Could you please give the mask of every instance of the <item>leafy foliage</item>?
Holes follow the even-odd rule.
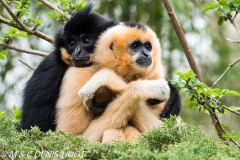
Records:
[[[13,110],[15,119],[20,120],[21,119],[21,115],[22,111],[20,110],[14,105],[14,106]]]
[[[74,2],[71,0],[62,0],[58,1],[56,0],[52,0],[51,3],[52,3],[57,7],[61,9],[64,13],[62,14],[56,11],[52,11],[48,13],[47,14],[48,17],[51,18],[58,20],[58,21],[61,20],[66,19],[64,18],[68,15],[71,15],[75,13],[77,11],[84,7],[86,4],[86,0],[82,0],[75,2]]]
[[[178,72],[174,73],[179,76],[177,80],[170,81],[179,89],[185,89],[185,92],[189,93],[186,99],[188,103],[188,107],[191,108],[196,108],[200,111],[204,111],[208,113],[210,109],[217,110],[220,114],[228,113],[230,109],[220,102],[221,98],[225,96],[233,96],[240,97],[240,93],[236,91],[227,89],[220,90],[219,88],[213,88],[209,87],[198,79],[196,77],[192,70],[190,70],[186,72]],[[224,136],[229,139],[238,138],[240,139],[233,131],[230,131],[225,125],[225,129],[228,131]],[[231,110],[235,111],[239,110],[239,107],[231,106]]]
[[[5,1],[14,8],[13,9],[13,10],[17,18],[25,25],[31,29],[35,30],[42,24],[42,20],[37,16],[34,18],[32,17],[30,8],[29,7],[35,2],[28,0],[16,0],[12,1]],[[86,0],[82,0],[75,2],[74,2],[70,0],[59,0],[61,1],[52,0],[51,2],[63,10],[64,14],[62,14],[54,10],[53,12],[51,9],[50,13],[47,13],[47,14],[49,18],[53,18],[57,20],[63,20],[67,15],[71,15],[82,8],[86,5]],[[28,38],[28,33],[13,27],[9,27],[11,28],[6,30],[3,37],[0,37],[0,42],[3,42],[7,44],[11,44],[13,40],[18,39],[21,37]],[[0,47],[0,60],[4,60],[6,55],[9,53],[2,47]],[[13,20],[10,21],[14,24],[18,23]],[[41,5],[41,2],[37,4]]]
[[[225,21],[229,20],[231,21],[233,17],[232,15],[234,11],[235,13],[235,18],[236,16],[240,10],[240,0],[217,0],[219,1],[210,2],[206,4],[202,7],[202,12],[204,12],[210,10],[220,11],[220,12],[224,13],[224,15],[219,17],[218,21],[218,25],[222,25],[224,22]]]
[[[188,160],[193,159],[240,159],[240,151],[229,146],[224,145],[222,142],[208,138],[200,129],[180,122],[177,123],[174,117],[165,121],[165,123],[163,127],[155,129],[145,133],[136,141],[124,143],[126,142],[117,141],[112,143],[91,143],[80,136],[77,136],[67,133],[61,131],[57,132],[52,132],[50,131],[46,133],[40,132],[38,128],[34,127],[30,130],[20,132],[17,130],[19,123],[19,121],[2,117],[0,127],[0,158],[5,159],[20,159],[24,158],[29,159],[44,159],[48,158],[55,159],[89,159],[93,160],[102,159],[184,159]]]
[[[0,60],[4,60],[6,58],[4,57],[8,55],[8,51],[7,50],[3,50],[1,46],[0,49]]]

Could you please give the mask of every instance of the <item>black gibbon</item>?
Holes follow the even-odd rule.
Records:
[[[166,101],[169,97],[170,92],[168,84],[164,77],[163,67],[161,63],[161,56],[160,45],[155,33],[150,29],[141,25],[129,23],[125,23],[110,28],[103,33],[98,40],[94,54],[91,55],[92,66],[87,68],[78,68],[70,67],[65,74],[61,88],[60,96],[56,106],[57,108],[56,118],[57,130],[63,130],[77,134],[81,134],[91,141],[108,141],[114,139],[107,136],[111,135],[114,136],[113,129],[121,129],[121,132],[117,131],[120,134],[124,136],[124,140],[127,140],[133,136],[152,128],[162,124],[159,115],[163,111]],[[97,116],[92,112],[91,107],[93,103],[100,95],[98,89],[102,92],[107,89],[112,91],[116,97],[108,104],[106,109],[102,114]]]
[[[95,13],[91,12],[92,7],[93,6],[89,5],[80,11],[79,11],[67,22],[64,27],[59,30],[55,37],[55,47],[54,51],[47,56],[40,64],[34,72],[32,76],[27,83],[24,89],[23,94],[23,98],[21,126],[22,129],[29,129],[33,126],[38,126],[41,131],[55,130],[56,127],[55,122],[55,116],[56,112],[55,108],[59,95],[62,80],[69,65],[77,67],[87,67],[91,65],[90,55],[94,50],[96,41],[101,33],[109,27],[116,24],[114,21],[105,18]],[[69,54],[70,58],[68,62],[62,59],[62,52]]]

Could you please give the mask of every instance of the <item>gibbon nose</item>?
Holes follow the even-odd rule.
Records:
[[[147,58],[150,58],[151,57],[150,54],[146,53],[148,52],[143,51],[142,54],[144,56]]]
[[[80,56],[82,51],[81,47],[77,47],[74,51],[74,55],[78,57]]]
[[[143,56],[147,58],[151,58],[151,54],[150,56],[149,51],[144,48],[143,47],[142,54]]]

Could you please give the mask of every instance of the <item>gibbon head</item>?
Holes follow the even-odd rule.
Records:
[[[100,37],[96,45],[96,48],[92,58],[93,63],[99,64],[100,66],[109,68],[113,70],[118,74],[122,76],[125,80],[129,81],[137,79],[142,78],[146,75],[150,75],[155,70],[161,68],[161,53],[160,44],[158,39],[155,33],[149,28],[145,26],[139,24],[129,23],[124,23],[110,28],[104,32]],[[162,72],[158,74],[163,74]]]
[[[87,67],[93,64],[90,60],[90,54],[94,52],[96,42],[100,34],[109,27],[114,25],[117,23],[113,21],[105,18],[95,13],[91,13],[92,5],[88,5],[80,11],[76,12],[70,20],[66,23],[64,27],[60,29],[55,39],[56,39],[56,48],[59,48],[61,51],[63,61],[67,64],[71,66],[82,67]]]

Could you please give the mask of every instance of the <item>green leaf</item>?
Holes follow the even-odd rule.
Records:
[[[19,110],[14,104],[13,112],[14,110],[14,117],[18,120],[22,119],[21,118],[21,110]]]
[[[7,54],[8,56],[8,51],[6,50],[2,50],[0,53],[1,54],[6,56]]]
[[[0,54],[0,60],[4,60],[5,58],[5,56]]]
[[[232,90],[224,89],[223,91],[222,89],[222,94],[225,96],[229,96],[240,97],[240,93],[236,91]]]
[[[183,72],[182,72],[176,71],[178,72],[175,72],[173,73],[179,76],[183,76]]]
[[[5,111],[0,111],[0,118],[4,117],[6,113]]]
[[[216,10],[220,8],[220,7],[219,3],[215,2],[209,2],[209,3],[204,5],[201,10],[203,12],[214,9]]]
[[[222,4],[224,6],[228,6],[228,0],[218,0],[220,4]]]
[[[229,133],[231,132],[228,132],[222,136],[229,139],[232,139],[237,138],[236,134],[233,132]]]
[[[4,50],[0,51],[0,60],[4,60],[6,55],[8,55],[8,51]]]
[[[219,17],[218,21],[218,25],[221,26],[224,22],[223,18]]]
[[[236,111],[240,111],[240,107],[232,106],[228,107],[232,110]]]
[[[228,7],[223,6],[225,7],[222,8],[222,12],[223,11],[226,13],[231,13],[231,9]]]
[[[86,0],[81,0],[83,1],[77,2],[76,1],[75,6],[76,10],[81,10],[86,4]]]
[[[29,23],[35,23],[35,20],[33,18],[29,18],[27,19]]]
[[[221,123],[222,128],[226,131],[230,131],[229,127],[223,123]]]

